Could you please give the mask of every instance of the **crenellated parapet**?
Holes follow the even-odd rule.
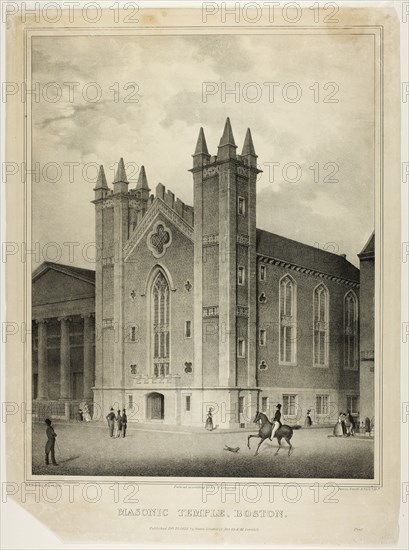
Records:
[[[187,205],[182,201],[174,195],[172,191],[166,189],[166,188],[161,182],[156,186],[155,193],[155,197],[161,200],[187,223],[193,227],[194,221],[194,212],[193,207]]]
[[[114,207],[116,195],[126,202],[128,207],[128,232],[130,236],[139,225],[147,212],[153,204],[157,197],[161,200],[191,227],[193,227],[194,221],[194,210],[192,206],[187,205],[177,197],[160,182],[156,187],[155,194],[151,194],[148,184],[145,168],[141,165],[138,181],[136,187],[128,190],[128,184],[124,162],[121,157],[119,164],[118,169],[113,186],[114,189],[109,188],[105,175],[103,166],[101,165],[94,190],[95,194],[94,204],[98,205],[103,209],[108,209]]]

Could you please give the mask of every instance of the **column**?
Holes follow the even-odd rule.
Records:
[[[70,362],[70,352],[69,329],[69,317],[63,317],[59,318],[61,331],[60,348],[60,399],[70,399],[70,373],[71,369]]]
[[[83,339],[83,389],[84,393],[83,395],[84,399],[92,399],[93,397],[92,387],[94,386],[94,360],[93,337],[93,325],[92,321],[94,314],[86,314],[82,316],[84,320]]]
[[[47,365],[47,333],[46,320],[42,319],[40,320],[36,320],[38,327],[38,397],[37,395],[38,400],[46,400],[48,397],[48,388]]]

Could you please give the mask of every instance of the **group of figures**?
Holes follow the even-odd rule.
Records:
[[[106,417],[108,424],[110,438],[118,438],[126,436],[127,424],[127,420],[126,409],[122,409],[122,414],[120,410],[118,410],[116,415],[112,407],[110,411]]]
[[[85,403],[81,403],[79,408],[76,414],[76,421],[80,422],[84,421],[87,422],[91,422],[91,416],[88,407],[89,406]]]
[[[333,435],[337,437],[342,436],[354,436],[356,427],[355,424],[355,420],[350,411],[347,411],[347,413],[340,412],[337,423],[334,425]]]

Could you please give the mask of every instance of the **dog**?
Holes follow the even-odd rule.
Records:
[[[229,446],[225,445],[225,446],[224,450],[227,451],[233,452],[234,453],[238,453],[240,449],[240,447],[237,447],[233,448]]]

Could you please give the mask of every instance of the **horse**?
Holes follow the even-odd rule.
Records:
[[[271,436],[273,428],[273,423],[270,422],[265,414],[261,412],[257,412],[254,421],[256,424],[260,419],[261,425],[258,435],[253,434],[248,436],[248,448],[251,449],[250,444],[250,439],[254,437],[262,438],[259,443],[254,456],[257,456],[261,444],[267,439],[271,440]],[[281,447],[281,441],[284,437],[289,446],[288,456],[290,456],[293,448],[290,442],[293,435],[293,431],[302,428],[299,425],[291,427],[287,425],[282,425],[276,432],[274,437],[278,439],[279,446],[274,456],[277,455]]]

